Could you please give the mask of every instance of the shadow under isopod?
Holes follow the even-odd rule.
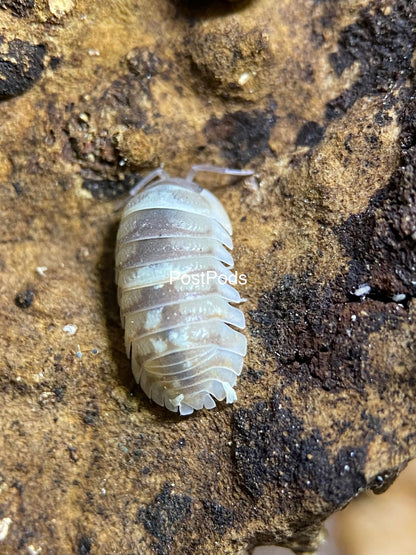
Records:
[[[102,254],[98,261],[98,265],[100,290],[105,318],[106,329],[109,341],[112,357],[116,364],[118,369],[118,375],[122,385],[130,391],[134,389],[135,385],[135,381],[130,368],[130,362],[126,356],[124,344],[124,334],[121,326],[119,309],[117,301],[117,287],[115,281],[115,254],[116,236],[119,223],[118,221],[109,225],[103,237]]]

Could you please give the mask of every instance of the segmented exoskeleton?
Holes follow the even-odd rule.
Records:
[[[226,169],[209,166],[194,166],[185,179],[171,177],[161,168],[152,172],[138,183],[131,192],[133,196],[124,209],[117,237],[116,258],[116,276],[122,323],[125,329],[126,356],[131,357],[134,377],[146,394],[158,404],[183,415],[191,414],[195,409],[216,407],[214,398],[231,403],[237,399],[233,387],[242,369],[246,348],[246,337],[234,328],[244,329],[245,325],[244,314],[230,303],[242,302],[240,295],[227,281],[232,276],[233,260],[228,249],[232,249],[232,227],[225,209],[214,195],[194,182],[193,178],[199,170],[242,176],[251,175],[251,171]]]

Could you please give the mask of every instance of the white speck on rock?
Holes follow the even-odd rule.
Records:
[[[0,542],[4,541],[8,535],[9,527],[11,523],[11,519],[7,517],[3,518],[0,522]]]
[[[40,555],[42,548],[40,547],[36,549],[33,545],[29,545],[27,548],[27,551],[29,555]]]
[[[42,277],[46,277],[46,276],[45,272],[49,269],[45,266],[39,266],[36,268],[36,272]]]
[[[251,78],[252,76],[252,74],[248,72],[243,72],[245,73],[242,73],[238,80],[238,84],[241,86],[245,85]]]
[[[74,335],[77,331],[78,327],[74,324],[68,324],[64,326],[62,328],[64,332],[71,336]]]

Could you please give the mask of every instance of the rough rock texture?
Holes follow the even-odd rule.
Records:
[[[416,283],[416,121],[415,86],[416,6],[409,0],[270,0],[196,3],[177,0],[1,2],[0,81],[0,211],[0,337],[1,344],[0,553],[77,553],[238,554],[258,544],[271,543],[311,552],[320,542],[322,521],[366,488],[381,493],[416,453],[415,305]],[[234,225],[236,267],[249,278],[245,290],[249,349],[235,404],[181,419],[150,403],[134,384],[124,349],[113,280],[114,246],[119,215],[113,206],[141,175],[163,162],[170,173],[183,175],[193,162],[255,168],[257,178],[247,183],[202,175],[200,182],[215,191],[226,206]]]

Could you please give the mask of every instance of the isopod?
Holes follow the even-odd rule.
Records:
[[[186,178],[173,178],[161,168],[154,170],[142,179],[130,192],[134,196],[125,206],[118,231],[116,251],[116,277],[122,324],[125,330],[126,355],[131,358],[134,377],[147,396],[161,406],[185,416],[201,408],[211,409],[216,406],[215,399],[232,403],[237,399],[234,387],[242,369],[247,347],[246,337],[240,332],[246,326],[243,312],[234,306],[243,300],[230,282],[234,283],[232,248],[232,226],[224,207],[212,193],[198,185],[194,180],[195,174],[201,170],[238,176],[252,175],[252,171],[201,165],[192,167]]]

